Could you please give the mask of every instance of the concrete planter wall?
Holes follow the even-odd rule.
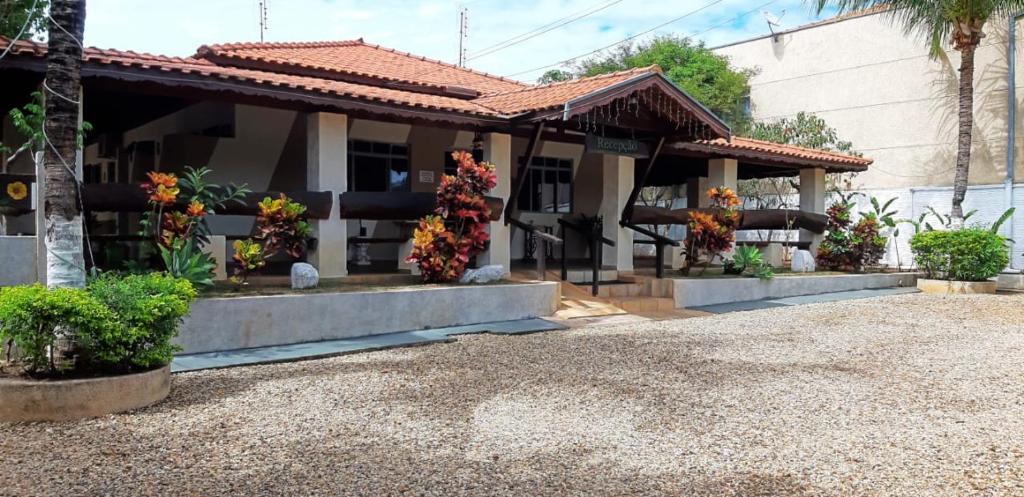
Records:
[[[869,289],[913,286],[918,278],[916,273],[882,273],[878,274],[811,275],[803,276],[792,275],[778,276],[770,280],[760,280],[753,278],[681,278],[673,280],[675,307],[681,308],[818,294],[825,293]]]
[[[176,340],[186,354],[330,340],[442,327],[524,319],[552,315],[557,308],[559,296],[558,284],[554,282],[538,282],[473,286],[412,287],[365,292],[311,293],[286,295],[198,299],[192,306]]]
[[[37,282],[36,236],[0,236],[0,286],[12,286]]]
[[[997,285],[999,290],[1006,290],[1011,291],[1024,292],[1024,274],[1016,273],[1005,273],[999,275],[997,278]]]
[[[160,402],[166,398],[170,389],[170,367],[166,366],[159,369],[133,374],[106,377],[56,381],[13,379],[0,379],[0,422],[53,421],[62,421],[94,417],[141,408]]]
[[[992,280],[979,282],[926,279],[922,278],[917,281],[917,286],[923,293],[932,294],[996,294],[998,285],[996,280]]]

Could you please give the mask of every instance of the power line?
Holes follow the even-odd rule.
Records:
[[[585,18],[604,10],[623,1],[624,0],[613,0],[595,5],[561,18],[522,34],[513,37],[481,49],[465,60],[471,60],[486,56],[531,39]]]
[[[595,54],[607,49],[626,43],[647,34],[707,9],[722,2],[724,0],[713,0],[713,1],[685,14],[667,21],[651,28],[611,44],[574,57],[550,64],[545,65],[507,75],[506,77],[512,77],[566,64],[581,58]]]

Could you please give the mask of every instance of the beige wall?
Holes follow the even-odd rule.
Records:
[[[884,15],[871,15],[784,34],[776,41],[769,37],[715,49],[719,53],[730,57],[735,66],[759,68],[760,72],[752,81],[753,116],[757,119],[792,117],[801,110],[815,113],[837,129],[841,138],[852,141],[855,148],[876,161],[867,173],[860,174],[856,182],[860,188],[894,188],[914,186],[943,186],[952,184],[957,126],[957,70],[960,61],[959,52],[948,50],[937,61],[928,58],[926,43],[914,35],[906,36],[899,26],[893,26]],[[1000,18],[990,23],[976,57],[975,133],[970,181],[974,184],[994,184],[1004,182],[1006,169],[1007,103],[1007,22]],[[1018,126],[1016,171],[1019,178],[1024,172],[1020,157],[1022,133]],[[1022,50],[1018,48],[1016,65],[1022,66]],[[1016,86],[1020,88],[1022,78],[1018,74]],[[1018,41],[1023,35],[1018,24]],[[1022,92],[1018,89],[1018,108]]]

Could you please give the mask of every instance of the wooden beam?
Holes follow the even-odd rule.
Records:
[[[655,163],[665,142],[665,137],[661,136],[651,151],[650,157],[646,160],[642,172],[638,178],[634,175],[634,185],[626,204],[621,215],[621,223],[630,223],[634,208],[634,205],[638,198],[640,193],[646,182],[648,176]]]
[[[147,195],[140,184],[116,183],[106,183],[104,184],[85,184],[83,190],[83,202],[86,211],[113,212],[144,212],[150,209]],[[333,201],[333,194],[329,192],[291,191],[292,192],[253,192],[245,196],[241,202],[229,202],[216,214],[227,215],[256,215],[259,211],[257,203],[266,197],[276,198],[283,193],[289,198],[307,207],[306,216],[311,219],[325,219],[329,217]],[[183,209],[186,205],[185,199],[179,199],[178,207]]]
[[[427,192],[345,192],[339,195],[340,218],[347,219],[413,221],[434,213],[436,209],[436,194]],[[492,218],[502,213],[503,201],[495,197],[484,197]]]
[[[542,135],[544,128],[544,121],[537,123],[528,143],[525,156],[520,163],[517,169],[517,174],[510,193],[510,196],[505,206],[504,215],[505,224],[509,225],[509,220],[513,215],[517,207],[517,203],[519,195],[525,183],[527,172],[541,140]]]

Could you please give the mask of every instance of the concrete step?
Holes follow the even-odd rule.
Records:
[[[574,268],[568,270],[567,273],[568,281],[575,284],[584,284],[591,283],[593,279],[592,270],[590,269]],[[599,281],[617,281],[619,278],[618,272],[614,269],[601,269],[599,272]]]
[[[640,283],[633,283],[621,281],[615,281],[617,282],[600,283],[598,297],[605,298],[616,298],[642,296],[646,294],[647,285]]]
[[[644,297],[635,297],[613,298],[609,299],[609,303],[629,313],[659,311],[670,311],[674,310],[674,299],[670,298]]]

